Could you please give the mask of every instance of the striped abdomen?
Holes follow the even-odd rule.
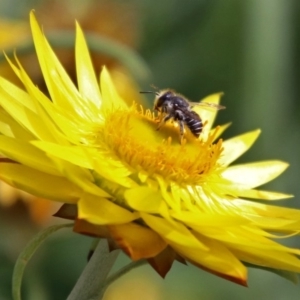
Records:
[[[199,136],[201,133],[203,128],[203,124],[201,119],[199,115],[196,112],[192,111],[188,111],[186,112],[185,113],[185,117],[184,121],[186,125],[190,130],[192,134],[196,137],[200,137]]]

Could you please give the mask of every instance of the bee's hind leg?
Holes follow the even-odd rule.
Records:
[[[180,144],[183,144],[184,130],[184,122],[182,120],[178,120],[179,127],[180,131]]]

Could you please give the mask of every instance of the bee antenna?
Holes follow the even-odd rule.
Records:
[[[140,91],[140,94],[157,94],[157,92],[151,91]]]

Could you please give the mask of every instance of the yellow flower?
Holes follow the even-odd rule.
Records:
[[[50,99],[34,85],[17,60],[17,66],[10,62],[13,69],[25,86],[26,92],[0,77],[0,103],[3,108],[0,112],[0,151],[6,158],[0,165],[0,177],[11,185],[33,194],[72,205],[64,205],[58,215],[74,218],[74,213],[68,208],[76,206],[78,214],[75,223],[75,231],[106,237],[111,242],[111,246],[123,249],[133,260],[146,259],[157,272],[163,276],[168,272],[174,260],[182,262],[188,261],[201,268],[225,278],[245,285],[247,278],[245,263],[270,268],[300,272],[299,250],[278,244],[274,239],[298,233],[300,228],[300,211],[260,203],[257,199],[269,201],[287,198],[291,195],[255,189],[280,175],[287,167],[286,163],[279,161],[267,161],[231,166],[229,165],[250,148],[260,133],[259,129],[224,141],[217,138],[226,129],[226,125],[211,129],[216,112],[200,111],[202,118],[207,121],[203,134],[197,139],[187,132],[185,144],[180,145],[178,129],[172,124],[163,125],[159,132],[152,112],[146,111],[134,104],[130,106],[117,93],[106,69],[102,69],[99,87],[81,29],[77,24],[76,51],[77,88],[69,78],[53,52],[31,12],[31,27],[39,61],[49,93]],[[218,103],[221,94],[215,94],[203,100]],[[18,162],[12,164],[8,159]]]
[[[80,15],[81,23],[92,33],[106,35],[116,40],[120,40],[124,44],[129,46],[134,44],[137,26],[134,26],[133,14],[121,19],[115,18],[121,11],[125,11],[123,5],[110,2],[101,7],[102,15],[106,18],[97,18],[96,23],[91,14],[99,13],[97,7],[91,3],[85,5],[84,13]],[[48,222],[50,217],[49,212],[54,211],[58,204],[50,201],[21,192],[0,181],[0,208],[13,206],[16,202],[21,200],[25,203],[24,210],[25,214],[29,213],[31,220],[39,224],[44,224]],[[99,70],[104,63],[109,66],[113,81],[121,95],[125,94],[130,96],[130,105],[132,102],[131,97],[135,98],[140,97],[138,87],[123,73],[128,73],[117,60],[99,53],[92,53],[92,59],[96,70]],[[22,45],[27,44],[30,36],[30,31],[27,22],[5,19],[0,19],[0,49],[9,52],[13,49],[19,49]],[[39,12],[44,11],[44,15],[48,17],[42,21],[47,29],[62,28],[66,21],[65,19],[58,20],[56,17],[61,9],[60,5],[53,5],[49,9],[49,3],[39,8]],[[30,66],[29,74],[32,80],[36,82],[44,82],[41,77],[41,72],[38,66],[38,62],[32,53],[24,53],[19,59],[23,66]],[[22,83],[17,77],[5,59],[1,59],[3,55],[1,51],[0,55],[0,74],[22,88]],[[67,71],[71,78],[75,78],[75,71],[73,67],[73,52],[65,50],[59,53],[59,57],[69,68]],[[67,8],[66,13],[70,15],[71,5],[74,9],[74,5],[70,3]],[[112,28],[119,28],[122,27],[123,31],[117,30],[111,31]],[[82,7],[76,7],[77,10],[82,12]],[[71,20],[73,18],[66,18]]]

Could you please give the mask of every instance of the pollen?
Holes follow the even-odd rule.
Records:
[[[162,177],[167,181],[182,184],[199,184],[203,181],[205,176],[222,169],[218,161],[222,151],[222,139],[215,143],[213,143],[217,130],[205,140],[197,139],[191,134],[187,133],[183,143],[180,143],[179,134],[179,129],[173,124],[166,124],[157,131],[157,122],[152,112],[148,110],[138,110],[134,107],[129,110],[120,110],[114,111],[107,116],[101,138],[105,140],[105,144],[109,147],[108,151],[113,151],[118,158],[129,165],[135,172],[141,172],[148,177],[154,177],[158,175]]]

